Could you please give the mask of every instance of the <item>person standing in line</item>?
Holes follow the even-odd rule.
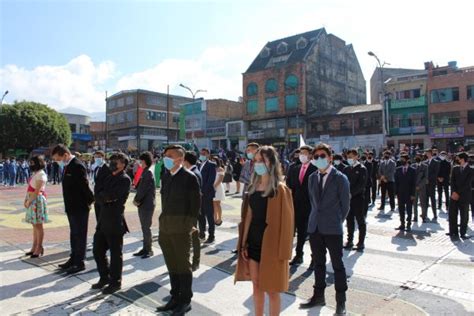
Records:
[[[413,222],[418,222],[418,200],[421,207],[421,217],[424,223],[427,216],[427,203],[426,190],[426,186],[428,179],[428,168],[426,164],[422,162],[422,158],[419,153],[415,158],[416,184],[415,182],[416,187],[415,204],[414,202]]]
[[[201,172],[202,178],[202,198],[201,213],[199,216],[199,225],[200,239],[205,241],[207,244],[215,242],[215,232],[214,209],[213,201],[216,192],[214,186],[216,179],[216,172],[217,166],[214,162],[209,160],[210,156],[210,151],[206,148],[202,148],[199,159],[201,163],[199,171]],[[208,225],[208,240],[205,239],[206,231],[206,220]]]
[[[416,187],[416,183],[417,177],[415,169],[409,166],[409,162],[410,158],[408,154],[403,154],[400,158],[401,166],[398,167],[395,174],[395,193],[397,197],[400,219],[400,225],[395,229],[397,230],[411,232],[412,209],[413,203],[415,201]]]
[[[255,155],[258,150],[260,146],[259,144],[255,143],[249,143],[246,148],[246,154],[247,160],[243,166],[239,181],[244,184],[242,197],[244,196],[247,191],[250,180],[254,170],[254,161]]]
[[[33,225],[33,244],[31,250],[25,254],[28,255],[32,258],[36,258],[44,254],[43,244],[44,234],[43,224],[48,222],[48,217],[47,202],[45,193],[45,189],[47,181],[47,176],[44,171],[45,167],[45,162],[42,156],[35,156],[30,159],[29,164],[31,171],[34,173],[28,183],[27,194],[24,202],[24,206],[26,211],[25,221]]]
[[[357,221],[359,233],[358,243],[354,250],[361,252],[365,249],[365,240],[367,227],[365,218],[366,212],[365,190],[367,185],[367,170],[364,165],[358,161],[358,152],[356,149],[352,149],[347,152],[347,158],[348,166],[343,170],[348,179],[350,184],[350,192],[351,196],[350,203],[350,210],[346,218],[347,222],[348,239],[344,249],[349,250],[353,249],[354,245],[353,241],[354,239],[355,221]]]
[[[9,169],[9,173],[10,187],[15,187],[16,185],[16,180],[18,168],[17,163],[15,159],[15,157],[12,157],[10,161]]]
[[[436,197],[436,187],[438,179],[440,164],[433,156],[433,149],[429,149],[424,152],[427,158],[426,163],[428,167],[428,171],[427,194],[427,198],[430,203],[431,208],[433,213],[433,221],[437,221]],[[426,221],[428,220],[427,216],[422,220]]]
[[[365,202],[364,216],[367,217],[369,207],[371,206],[371,191],[373,179],[374,169],[374,164],[373,159],[370,159],[364,156],[362,158],[363,164],[367,171],[367,178],[365,192],[364,196]],[[364,162],[364,158],[366,158],[365,160]]]
[[[471,184],[471,196],[472,194],[471,201],[471,216],[474,222],[474,176],[473,176]],[[469,163],[473,173],[474,173],[474,154],[469,156]]]
[[[3,177],[3,182],[4,186],[8,186],[9,184],[9,176],[10,164],[10,160],[7,158],[4,164]]]
[[[343,156],[340,154],[335,154],[334,157],[333,164],[336,169],[341,172],[345,171],[343,170],[347,167],[347,163],[346,165],[343,160]]]
[[[472,196],[472,183],[474,176],[474,169],[469,166],[468,161],[469,158],[467,153],[463,152],[457,154],[459,165],[453,167],[451,178],[451,192],[452,190],[449,214],[449,236],[454,239],[458,239],[460,234],[461,239],[468,239],[471,237],[467,235],[467,229],[469,217],[469,207]],[[458,213],[460,218],[460,226],[458,231]]]
[[[156,206],[156,192],[154,175],[150,168],[151,168],[153,162],[153,158],[151,153],[147,151],[143,153],[139,156],[139,162],[143,170],[140,180],[139,179],[137,190],[134,199],[133,204],[138,207],[138,211],[143,237],[143,245],[141,250],[134,254],[134,256],[139,256],[143,259],[153,256],[152,243],[152,234],[151,229],[154,211]]]
[[[292,191],[293,195],[293,197],[295,192],[293,191],[297,183],[299,175],[299,168],[301,164],[301,162],[299,158],[300,153],[300,149],[297,149],[292,152],[290,160],[291,162],[288,167],[286,171],[286,176],[285,178],[286,184]]]
[[[240,177],[242,169],[242,166],[241,159],[237,154],[236,156],[232,162],[233,171],[232,176],[236,184],[236,190],[235,194],[240,194],[241,192],[241,188]]]
[[[449,193],[449,180],[451,173],[451,165],[449,161],[447,161],[447,156],[446,152],[442,151],[439,156],[439,169],[437,181],[438,203],[438,209],[442,210],[443,191],[445,196],[445,208],[447,212],[449,209],[449,202],[450,198]]]
[[[224,177],[222,182],[226,185],[225,191],[225,195],[226,194],[230,192],[230,185],[232,182],[233,171],[233,167],[230,159],[228,159],[226,163],[224,165],[225,172]]]
[[[131,184],[131,180],[125,172],[128,162],[128,157],[122,153],[115,153],[110,158],[110,173],[104,181],[103,187],[97,194],[96,199],[99,200],[102,206],[94,236],[93,248],[93,252],[100,278],[98,282],[92,285],[91,289],[103,289],[102,294],[111,294],[121,289],[122,279],[123,257],[123,235],[129,231],[124,216],[125,206],[130,190]],[[110,266],[109,264],[106,255],[108,249],[110,253]]]
[[[183,163],[185,152],[181,146],[173,145],[167,147],[164,153],[164,166],[168,171],[163,178],[162,184],[161,197],[162,212],[159,218],[159,242],[169,274],[171,289],[170,293],[171,299],[163,306],[157,308],[157,312],[165,312],[172,311],[172,315],[183,315],[191,310],[192,286],[192,272],[190,258],[191,237],[201,205],[201,194],[197,177],[191,172],[183,168]],[[213,167],[208,160],[209,167]]]
[[[311,209],[311,205],[309,200],[308,183],[310,175],[318,169],[310,163],[312,158],[312,152],[313,148],[309,146],[301,146],[299,149],[299,157],[300,163],[293,173],[298,178],[289,182],[294,186],[289,188],[291,189],[293,198],[293,206],[295,214],[294,216],[295,220],[295,231],[297,234],[297,239],[296,252],[295,256],[290,263],[290,265],[299,265],[303,263],[303,258],[304,254],[303,249],[307,238],[308,220]],[[313,259],[308,267],[313,268]]]
[[[300,304],[300,308],[307,309],[312,307],[325,305],[326,271],[326,252],[329,251],[334,274],[336,294],[336,315],[346,315],[345,304],[346,300],[347,282],[345,269],[343,261],[343,224],[349,212],[350,206],[350,184],[347,176],[332,166],[332,154],[329,146],[322,143],[317,145],[313,151],[313,158],[312,163],[318,168],[318,172],[313,173],[309,180],[309,187],[311,207],[308,229],[315,267],[315,282],[313,295],[307,302]]]
[[[191,239],[192,239],[193,256],[192,257],[192,271],[194,272],[199,269],[200,261],[200,256],[201,246],[199,238],[199,232],[197,218],[193,228]],[[195,151],[186,151],[184,158],[183,166],[188,170],[194,173],[198,180],[199,185],[202,195],[202,176],[197,166],[196,165],[197,161],[197,157]]]
[[[213,199],[214,218],[214,222],[216,226],[222,226],[222,209],[221,202],[225,200],[225,193],[224,189],[223,180],[225,176],[225,171],[223,161],[218,157],[214,156],[211,160],[216,164],[216,179],[214,185],[215,192],[215,196]]]
[[[384,153],[384,159],[379,165],[379,174],[381,186],[381,204],[379,210],[384,211],[385,207],[386,197],[387,191],[389,197],[391,212],[394,212],[395,208],[394,187],[394,179],[396,167],[395,161],[391,159],[391,152],[387,150]]]
[[[62,189],[66,213],[70,228],[70,241],[71,251],[70,258],[64,263],[59,265],[59,268],[63,269],[69,274],[73,274],[85,270],[85,265],[84,263],[86,250],[87,234],[89,214],[91,206],[94,201],[94,197],[90,188],[85,167],[70,151],[65,145],[59,144],[53,148],[51,155],[60,167],[64,167],[64,173]]]
[[[237,246],[239,254],[234,282],[241,281],[252,281],[253,289],[254,312],[256,316],[262,316],[264,311],[265,293],[269,296],[269,315],[274,316],[280,314],[281,306],[281,300],[280,293],[288,290],[289,284],[289,267],[288,263],[291,258],[294,229],[294,214],[291,191],[282,181],[282,171],[276,150],[271,146],[262,146],[254,156],[255,162],[254,166],[255,172],[251,178],[247,193],[244,199],[241,222],[239,226],[239,236]]]
[[[105,153],[102,151],[95,151],[94,156],[96,167],[93,172],[94,186],[94,195],[97,195],[103,188],[105,179],[111,174],[109,167],[105,162]],[[94,205],[96,220],[98,222],[103,205],[101,205],[99,201],[95,201]]]

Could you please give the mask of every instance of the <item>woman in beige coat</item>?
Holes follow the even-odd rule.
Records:
[[[239,239],[237,247],[239,254],[236,272],[235,281],[253,281],[253,295],[255,312],[256,316],[263,315],[264,307],[265,293],[269,295],[270,309],[270,315],[280,315],[280,293],[288,290],[289,282],[289,262],[291,258],[294,228],[294,213],[291,192],[281,180],[282,176],[281,167],[277,153],[272,146],[262,146],[255,156],[254,172],[252,176],[247,195],[242,206],[242,221],[239,226]]]

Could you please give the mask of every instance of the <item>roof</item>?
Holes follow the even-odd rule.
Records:
[[[382,111],[382,105],[380,104],[364,104],[360,105],[353,105],[347,106],[340,108],[338,112],[336,114],[340,115],[343,114],[354,114],[362,112],[367,112]]]
[[[139,93],[155,95],[163,96],[167,96],[167,93],[164,93],[153,91],[141,89],[133,89],[131,90],[122,90],[112,95],[107,97],[107,99],[115,98],[116,97],[127,94],[134,94]],[[177,98],[182,98],[192,100],[192,99],[193,98],[184,96],[169,94],[170,97]]]
[[[320,35],[326,32],[324,28],[298,34],[270,42],[269,41],[255,59],[245,73],[255,72],[266,69],[269,62],[275,63],[274,57],[281,57],[282,61],[278,61],[278,65],[287,65],[296,63],[304,60],[307,54],[318,40]],[[282,54],[277,54],[277,48],[279,44],[283,43],[283,42],[287,44],[287,52]],[[307,43],[306,47],[299,49],[296,48],[297,43],[300,38],[306,39]],[[267,57],[261,57],[260,53],[266,48],[270,49]]]

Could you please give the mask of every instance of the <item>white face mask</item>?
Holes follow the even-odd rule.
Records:
[[[308,156],[306,155],[299,155],[299,158],[300,162],[304,164],[308,162]]]

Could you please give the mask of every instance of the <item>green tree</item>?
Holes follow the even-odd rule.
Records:
[[[36,148],[61,143],[68,145],[71,143],[71,133],[69,125],[65,117],[53,109],[44,104],[28,101],[16,102],[12,105],[3,105],[0,110],[0,151],[5,152],[9,149],[24,149],[30,151]]]

